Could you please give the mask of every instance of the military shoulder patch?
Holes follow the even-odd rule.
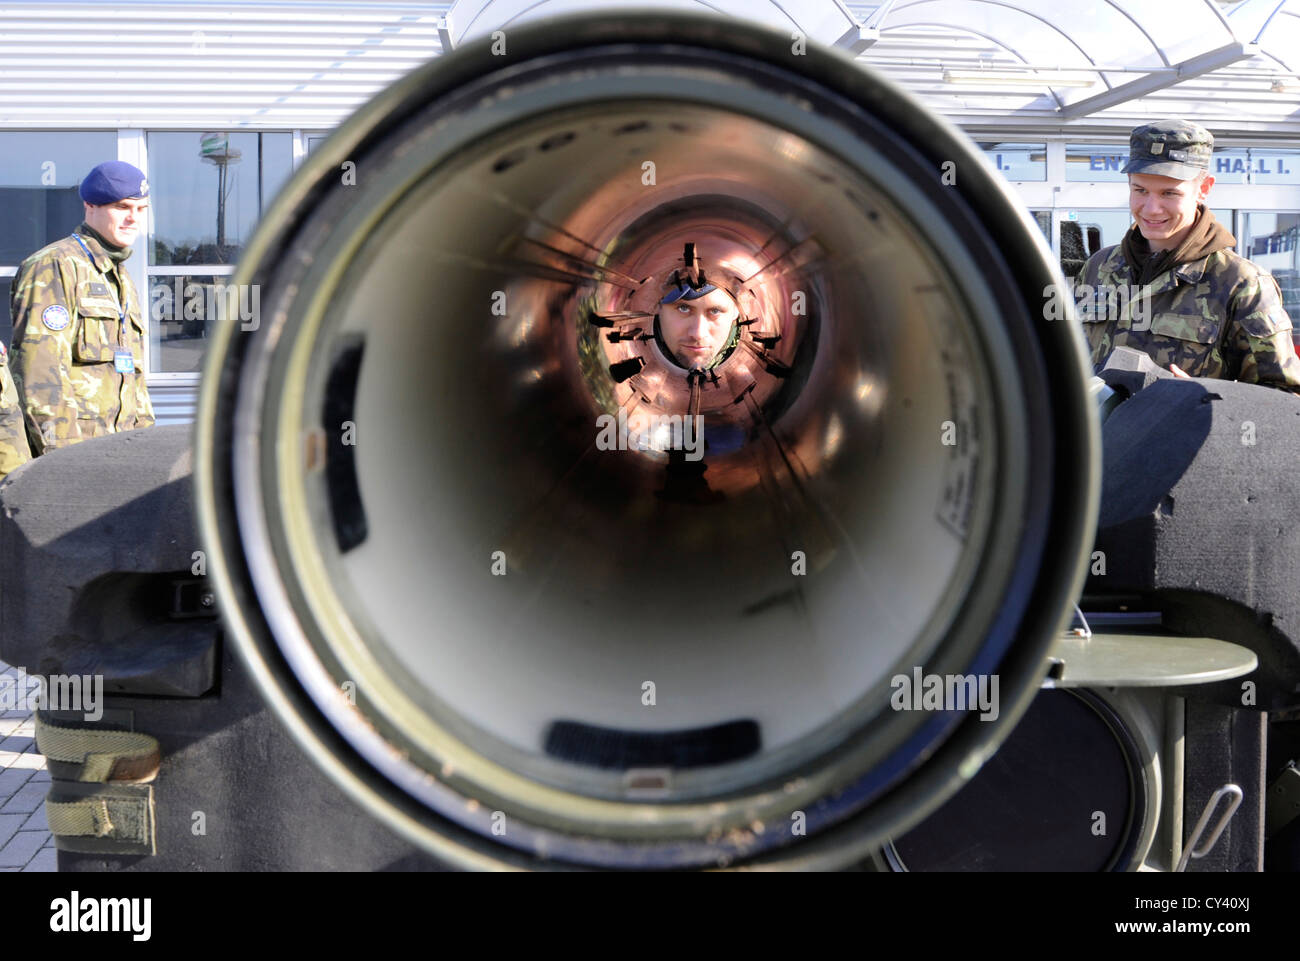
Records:
[[[43,324],[52,331],[60,331],[68,327],[70,323],[70,316],[68,311],[63,305],[51,305],[44,309],[41,316]]]

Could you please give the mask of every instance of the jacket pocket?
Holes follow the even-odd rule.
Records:
[[[1149,333],[1145,335],[1149,342],[1148,352],[1165,368],[1172,363],[1192,376],[1211,377],[1223,376],[1223,362],[1216,354],[1222,328],[1220,321],[1208,318],[1200,311],[1185,310],[1160,313],[1152,318]]]
[[[1159,314],[1152,319],[1150,329],[1151,335],[1186,343],[1189,347],[1193,345],[1212,346],[1218,342],[1221,328],[1219,321],[1206,318],[1203,313],[1198,311],[1166,312]]]
[[[77,306],[78,327],[73,349],[73,361],[83,364],[113,362],[115,347],[114,341],[120,319],[114,306],[82,302]]]

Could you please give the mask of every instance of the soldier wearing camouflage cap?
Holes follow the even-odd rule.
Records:
[[[14,326],[11,364],[26,417],[26,427],[33,455],[96,436],[152,425],[155,420],[142,366],[146,331],[138,293],[124,266],[148,206],[148,184],[142,172],[128,163],[113,160],[96,166],[80,185],[86,220],[69,236],[40,250],[23,262],[13,284],[10,303]]]
[[[1096,368],[1102,366],[1114,347],[1125,346],[1141,350],[1177,375],[1238,380],[1300,393],[1300,363],[1292,339],[1292,322],[1283,308],[1280,291],[1273,277],[1231,250],[1237,241],[1204,204],[1215,179],[1209,172],[1214,137],[1200,125],[1180,120],[1162,120],[1132,130],[1129,161],[1122,171],[1129,175],[1130,206],[1135,222],[1119,244],[1099,251],[1089,259],[1076,280],[1075,297]]]

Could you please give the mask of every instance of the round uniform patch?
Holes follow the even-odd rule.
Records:
[[[45,308],[41,315],[42,321],[47,328],[53,331],[60,331],[69,326],[70,316],[66,308],[61,305],[52,305]]]

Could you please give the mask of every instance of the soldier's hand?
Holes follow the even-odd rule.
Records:
[[[1189,375],[1176,365],[1171,363],[1170,365],[1170,369],[1174,376],[1179,379],[1191,379]]]

